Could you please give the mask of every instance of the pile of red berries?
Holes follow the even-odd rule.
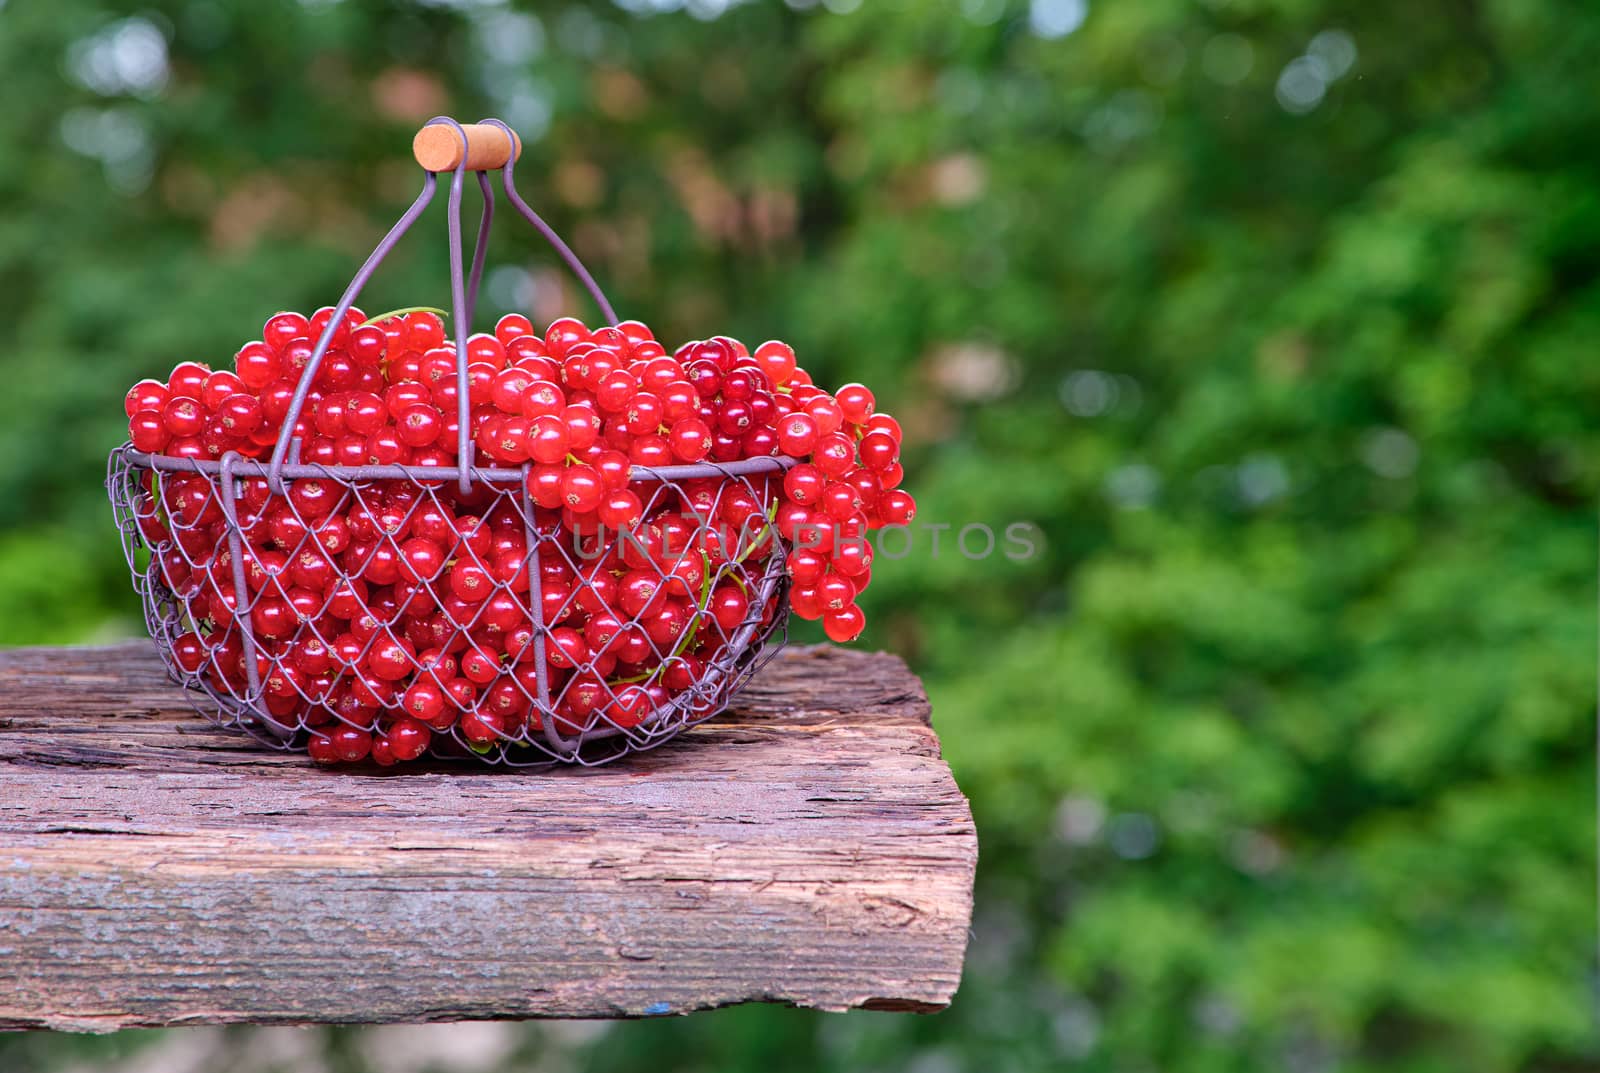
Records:
[[[137,522],[152,556],[151,575],[183,610],[172,656],[182,673],[242,699],[251,677],[240,618],[248,618],[261,706],[280,727],[306,730],[318,761],[415,760],[443,732],[480,752],[540,734],[636,733],[670,710],[704,718],[721,700],[698,688],[708,669],[777,618],[776,571],[789,571],[788,606],[839,642],[855,638],[864,626],[856,598],[871,577],[870,529],[911,521],[915,502],[901,489],[900,429],[859,383],[830,394],[815,386],[786,344],[768,341],[753,350],[726,336],[688,343],[669,354],[638,321],[590,330],[574,319],[556,320],[542,336],[517,314],[466,342],[468,432],[478,467],[527,470],[522,488],[480,481],[464,494],[454,481],[300,476],[275,496],[262,476],[240,478],[230,523],[213,475],[145,471]],[[453,467],[459,457],[461,400],[456,351],[434,311],[408,311],[369,320],[353,309],[337,326],[294,427],[301,465]],[[258,461],[272,454],[331,308],[309,317],[280,312],[237,354],[232,372],[183,362],[165,382],[142,380],[126,396],[132,449],[146,454],[217,461],[232,453]],[[765,474],[671,480],[631,469],[769,457],[799,460]],[[239,532],[244,600],[229,545],[230,527]]]

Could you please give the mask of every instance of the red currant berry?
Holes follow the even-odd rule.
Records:
[[[125,414],[131,418],[140,411],[151,410],[160,411],[170,398],[170,393],[166,385],[153,379],[146,379],[140,381],[131,388],[125,397]]]
[[[431,732],[428,726],[422,725],[429,720],[419,721],[419,718],[398,718],[390,728],[388,738],[395,760],[402,762],[417,760],[426,750],[431,740]],[[433,717],[438,719],[438,712]]]
[[[206,660],[207,652],[204,641],[195,632],[188,632],[179,636],[173,643],[172,651],[174,659],[181,669],[190,674],[198,673]]]
[[[875,408],[875,397],[869,389],[858,383],[851,383],[840,388],[835,397],[845,420],[852,424],[863,425],[873,413]]]
[[[604,711],[604,717],[615,726],[622,729],[629,729],[640,725],[649,715],[655,706],[648,692],[638,685],[628,685],[618,691],[614,700]]]
[[[914,519],[916,511],[915,501],[911,495],[901,490],[896,489],[885,493],[879,501],[879,514],[885,525],[907,525]]]
[[[837,479],[847,473],[853,466],[855,458],[854,447],[849,438],[841,433],[835,432],[819,437],[812,451],[812,462],[825,477]]]
[[[387,410],[382,400],[375,394],[363,391],[355,391],[345,397],[343,408],[343,422],[346,429],[351,433],[364,437],[369,436],[383,427],[388,416]]]
[[[274,381],[280,374],[280,362],[276,351],[265,342],[256,341],[245,344],[235,355],[234,364],[238,376],[248,389],[258,391]]]
[[[200,398],[207,409],[214,412],[228,396],[247,391],[246,385],[236,374],[227,370],[219,370],[208,374],[202,386]]]
[[[447,702],[443,687],[429,677],[422,676],[417,678],[405,692],[401,700],[401,709],[410,716],[425,723],[432,724],[444,712]]]
[[[902,442],[902,431],[898,421],[887,413],[878,412],[871,415],[864,424],[864,429],[868,432],[884,432],[891,436],[897,445]]]
[[[528,456],[537,463],[554,464],[564,460],[569,451],[568,428],[561,418],[550,413],[544,413],[530,419],[526,441]]]
[[[350,334],[346,348],[351,358],[358,366],[376,366],[381,363],[387,351],[389,340],[385,330],[375,325],[364,325],[353,330]]]
[[[575,628],[562,626],[552,630],[549,637],[551,643],[547,648],[547,658],[553,667],[568,669],[576,667],[588,660],[588,647],[582,635]]]
[[[323,733],[311,735],[307,747],[310,758],[318,764],[330,765],[339,762],[340,758],[338,751],[331,736]]]
[[[488,598],[493,591],[494,583],[487,571],[481,564],[472,560],[463,558],[451,569],[448,580],[450,591],[458,598],[470,604],[480,603]]]
[[[561,415],[566,407],[566,399],[560,385],[548,380],[533,380],[523,390],[519,401],[520,412],[523,416],[531,418],[543,415]]]
[[[802,548],[791,551],[786,561],[790,575],[796,586],[809,586],[813,587],[819,583],[825,574],[829,559],[812,549]]]
[[[324,334],[328,334],[329,325],[334,326],[329,338],[329,348],[342,347],[348,336],[350,325],[342,319],[337,325],[333,324],[334,307],[324,306],[315,311],[308,322],[307,338],[319,342]]]
[[[835,520],[842,521],[855,516],[862,505],[860,495],[852,484],[842,482],[829,482],[824,489],[821,504],[825,512]]]
[[[392,465],[403,464],[409,457],[408,447],[393,427],[385,427],[372,434],[366,441],[367,459],[370,464],[379,465]]]
[[[550,324],[545,334],[545,342],[549,353],[558,358],[564,357],[573,346],[579,343],[589,341],[591,335],[587,328],[579,321],[573,318],[559,318]]]
[[[281,353],[286,346],[294,340],[307,337],[311,331],[308,319],[299,313],[291,312],[280,312],[267,320],[263,328],[263,341],[276,352]]]
[[[367,654],[367,667],[374,676],[385,681],[393,682],[403,678],[413,670],[415,660],[406,643],[387,634],[383,634],[373,643],[371,651]]]
[[[630,447],[628,457],[632,464],[648,467],[659,467],[671,464],[673,456],[666,437],[654,434],[639,437]],[[715,454],[715,439],[712,446]]]
[[[400,572],[402,577],[417,582],[431,582],[443,571],[447,557],[442,547],[434,541],[419,537],[408,540],[400,547]]]
[[[864,628],[864,615],[855,603],[851,603],[840,610],[823,614],[824,631],[829,639],[837,643],[847,643],[856,639]]]
[[[870,545],[863,539],[837,541],[831,556],[831,565],[838,573],[847,577],[858,579],[870,569],[873,553]]]
[[[898,460],[899,445],[887,432],[881,431],[868,432],[862,439],[857,446],[863,467],[880,473]]]
[[[750,430],[745,436],[741,445],[743,456],[751,458],[764,457],[777,454],[779,450],[778,434],[770,428],[758,427]]]
[[[348,621],[355,619],[365,611],[369,591],[367,583],[358,577],[338,582],[328,591],[326,607],[334,617]]]
[[[578,465],[567,468],[561,477],[561,498],[564,504],[575,512],[586,513],[597,509],[601,502],[604,490],[598,472],[590,465]]]
[[[372,737],[370,732],[346,725],[334,731],[331,736],[332,749],[338,760],[346,762],[359,762],[367,757],[371,751]]]
[[[475,745],[491,745],[505,737],[504,720],[498,713],[488,710],[465,714],[460,721],[459,726],[462,736]],[[488,703],[487,696],[484,703]]]
[[[803,620],[814,621],[821,618],[823,611],[819,594],[815,586],[804,586],[798,585],[790,590],[789,603],[794,614]]]
[[[607,450],[598,455],[592,464],[599,475],[604,488],[609,491],[627,488],[631,474],[631,466],[626,456],[619,451]]]
[[[643,323],[637,320],[625,320],[616,325],[615,328],[636,350],[639,344],[649,342],[653,343],[655,338],[651,329]]]
[[[217,413],[223,427],[234,436],[246,436],[260,428],[264,419],[259,399],[253,395],[245,393],[237,393],[228,396],[217,406]]]
[[[462,675],[469,681],[481,685],[490,683],[498,676],[500,668],[499,659],[486,648],[473,646],[462,655],[460,663]]]
[[[637,495],[626,489],[615,489],[607,492],[598,509],[599,517],[602,524],[614,530],[631,530],[639,524],[642,518],[643,508]]]
[[[807,463],[802,463],[791,468],[784,476],[784,492],[792,502],[809,506],[819,503],[827,481],[815,466]]]
[[[673,423],[668,436],[668,440],[673,456],[684,463],[693,463],[701,461],[709,454],[712,443],[712,432],[699,417],[687,417]]]
[[[600,380],[595,391],[596,402],[602,409],[615,413],[623,412],[640,388],[639,379],[626,369],[613,369]]]
[[[135,413],[130,420],[130,440],[135,449],[150,454],[160,453],[167,445],[172,436],[161,413],[151,408]]]
[[[855,599],[856,593],[855,586],[843,575],[831,571],[826,573],[817,587],[818,596],[825,613],[841,610]]]
[[[206,366],[194,362],[182,362],[174,368],[167,383],[169,398],[188,398],[197,401],[203,399],[205,383],[211,372]]]
[[[496,324],[495,329],[495,337],[504,345],[509,345],[512,340],[519,337],[531,336],[533,332],[532,324],[527,317],[520,314],[513,313],[502,316]]]
[[[405,316],[407,349],[422,353],[439,346],[445,342],[445,332],[443,323],[436,314],[425,312],[416,312]]]
[[[560,507],[562,503],[562,483],[564,472],[562,466],[550,464],[536,464],[530,468],[527,479],[527,489],[530,497],[537,506],[550,510]]]
[[[169,399],[162,412],[163,420],[168,431],[174,437],[192,438],[198,436],[205,431],[207,424],[205,412],[200,402],[194,398],[175,394]]]
[[[841,407],[833,398],[825,394],[821,394],[810,399],[805,405],[805,412],[809,413],[817,423],[820,436],[825,437],[839,430],[843,425],[844,417]]]
[[[567,430],[568,446],[571,451],[580,452],[595,444],[599,438],[602,426],[600,419],[590,405],[577,405],[569,404],[563,408],[561,416]]]
[[[431,445],[438,440],[443,423],[443,418],[439,411],[430,405],[419,403],[408,407],[397,416],[396,433],[403,443],[411,447],[422,447]]]
[[[749,609],[749,600],[745,593],[735,584],[723,583],[713,590],[707,608],[725,635],[731,635],[745,619]]]
[[[817,443],[820,433],[816,420],[809,413],[798,411],[780,419],[777,430],[779,446],[784,454],[794,457],[804,457],[811,454]]]
[[[285,420],[296,390],[295,385],[292,381],[279,379],[273,382],[260,393],[264,416],[268,423],[275,426],[280,424]]]
[[[783,342],[774,340],[763,343],[754,350],[754,357],[759,366],[774,386],[783,386],[790,381],[796,371],[796,359],[793,349]]]

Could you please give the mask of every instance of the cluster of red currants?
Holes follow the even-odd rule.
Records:
[[[478,466],[527,469],[525,494],[480,482],[467,494],[443,480],[298,478],[275,496],[262,477],[240,479],[232,524],[226,519],[216,480],[196,473],[150,477],[138,514],[159,581],[186,608],[188,629],[173,646],[180,669],[241,697],[249,679],[239,618],[249,616],[261,701],[275,723],[311,729],[311,752],[318,761],[414,760],[444,731],[481,750],[547,728],[568,736],[604,725],[627,733],[676,703],[692,710],[713,703],[695,687],[741,633],[770,624],[778,609],[757,585],[783,536],[793,613],[822,621],[829,638],[850,641],[864,626],[856,598],[871,576],[870,528],[910,522],[915,504],[900,485],[899,427],[859,384],[831,395],[816,387],[783,342],[749,349],[726,336],[690,343],[669,354],[638,321],[590,330],[571,318],[555,321],[542,336],[519,315],[466,342],[468,432]],[[457,353],[433,311],[403,312],[368,321],[353,309],[336,328],[293,430],[303,464],[455,466],[461,441]],[[280,312],[237,355],[233,372],[180,363],[166,382],[142,380],[126,396],[132,447],[145,453],[205,460],[270,455],[332,309],[310,317]],[[781,475],[665,481],[631,469],[781,455],[801,460]],[[227,542],[230,523],[240,533],[244,604]]]

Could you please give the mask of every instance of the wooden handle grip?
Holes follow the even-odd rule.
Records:
[[[508,140],[507,132],[489,124],[462,124],[466,137],[466,170],[490,170],[505,166],[509,160],[520,158],[522,147],[520,139],[513,133]],[[423,168],[431,172],[451,171],[461,164],[463,147],[460,136],[452,127],[444,124],[423,126],[413,139],[413,156]]]

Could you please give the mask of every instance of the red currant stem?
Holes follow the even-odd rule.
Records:
[[[467,747],[479,755],[487,755],[494,747],[494,743],[490,742],[480,743],[468,742]]]
[[[625,678],[608,680],[608,684],[615,685],[635,684],[653,679],[664,671],[667,663],[681,655],[693,644],[698,631],[700,616],[696,615],[694,625],[679,640],[668,657],[653,669],[638,675]],[[702,559],[704,577],[698,604],[700,608],[704,608],[710,593],[712,582],[708,556],[702,549],[699,553]]]
[[[775,497],[765,512],[766,523],[761,533],[752,538],[751,545],[734,561],[736,565],[742,564],[759,546],[761,537],[771,532],[774,524],[778,502]]]
[[[574,453],[569,452],[565,457],[564,464],[569,466],[581,464],[582,460],[577,457]]]
[[[447,311],[436,307],[420,306],[414,306],[395,309],[369,318],[359,326],[363,327],[376,324],[395,317],[421,312],[434,313],[442,318],[450,316]]]

